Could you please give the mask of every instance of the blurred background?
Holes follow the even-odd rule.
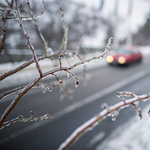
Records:
[[[59,51],[63,36],[63,31],[61,19],[60,5],[64,10],[64,20],[69,29],[68,34],[68,50],[76,50],[81,42],[80,55],[86,54],[85,59],[94,56],[98,56],[104,49],[110,37],[115,37],[111,49],[121,45],[136,46],[144,55],[141,63],[133,64],[127,67],[113,66],[109,66],[104,58],[99,61],[94,61],[87,64],[85,68],[82,67],[72,70],[81,81],[77,89],[75,86],[75,82],[73,78],[68,76],[65,71],[57,74],[58,78],[62,80],[67,87],[66,92],[62,93],[61,89],[54,87],[52,92],[47,92],[40,88],[34,88],[24,95],[10,115],[7,119],[15,118],[20,115],[24,115],[24,117],[30,117],[30,110],[34,111],[35,118],[48,112],[52,116],[53,120],[49,122],[45,121],[21,123],[16,123],[9,126],[0,131],[0,148],[4,150],[12,149],[19,150],[34,150],[49,149],[53,150],[58,149],[59,145],[77,128],[97,114],[102,111],[101,104],[106,103],[110,106],[120,102],[122,99],[117,98],[116,91],[131,91],[138,95],[148,93],[150,88],[150,71],[149,67],[150,61],[150,0],[58,0],[45,0],[45,5],[44,13],[36,19],[49,46],[55,51]],[[149,134],[150,125],[148,117],[139,121],[136,112],[132,106],[120,111],[115,123],[109,117],[101,122],[92,130],[82,136],[70,149],[73,150],[102,150],[106,149],[110,150],[133,149],[139,150],[143,149],[147,150],[150,149]],[[0,74],[17,67],[25,61],[32,58],[30,50],[27,46],[21,31],[18,20],[13,20],[9,19],[7,22],[7,35],[5,44],[0,59]],[[21,85],[27,84],[39,75],[34,64],[19,72],[0,82],[0,94]],[[38,56],[44,55],[44,46],[40,38],[34,23],[32,20],[25,20],[24,25]],[[56,68],[59,63],[55,64],[55,60],[52,61],[50,60],[39,61],[43,72]],[[17,92],[5,98],[0,101],[0,114],[2,114],[17,94]],[[32,0],[31,2],[35,15],[40,15],[42,11],[42,0]],[[26,17],[29,10],[25,0],[20,0],[24,9],[21,9],[22,17]],[[56,83],[55,77],[51,75],[41,81],[48,83]],[[77,62],[80,59],[73,58],[69,59],[70,64],[66,60],[62,60],[64,66]],[[150,104],[146,102],[138,105],[141,109]],[[0,4],[6,5],[6,0],[1,0]],[[147,115],[147,110],[144,110],[143,117]],[[68,89],[72,95],[67,94]]]
[[[36,18],[49,47],[55,51],[59,51],[63,36],[63,31],[61,19],[60,5],[64,10],[64,20],[69,29],[68,34],[68,50],[76,50],[81,42],[81,46],[79,51],[80,55],[85,54],[85,58],[90,58],[93,56],[98,56],[104,49],[110,37],[115,37],[111,49],[121,45],[136,46],[141,51],[144,56],[141,63],[133,64],[127,67],[113,66],[110,67],[106,62],[105,58],[95,62],[88,63],[85,68],[82,67],[72,70],[80,79],[80,83],[77,89],[75,86],[75,82],[73,78],[68,76],[65,72],[58,72],[58,78],[65,82],[66,87],[71,91],[71,95],[67,95],[65,91],[63,94],[60,88],[54,88],[52,92],[47,92],[43,94],[44,89],[39,88],[33,89],[24,96],[20,101],[7,119],[17,118],[15,116],[23,115],[28,118],[31,110],[34,112],[35,117],[48,113],[52,116],[53,120],[49,122],[45,121],[21,123],[16,123],[9,126],[0,131],[0,148],[6,150],[11,149],[20,150],[25,150],[58,149],[59,146],[74,130],[100,112],[102,104],[106,103],[110,106],[120,102],[116,95],[116,91],[130,91],[140,95],[149,92],[150,86],[150,70],[149,68],[150,60],[150,0],[45,0],[44,9],[44,14]],[[83,135],[70,149],[73,150],[102,150],[106,149],[110,150],[133,149],[139,150],[144,149],[150,149],[149,134],[150,123],[148,117],[140,121],[135,110],[131,106],[122,110],[114,123],[110,117],[104,120],[90,132]],[[21,31],[18,20],[13,20],[9,19],[7,22],[7,35],[3,51],[0,57],[0,74],[17,67],[25,61],[32,58],[30,50],[27,46]],[[19,72],[0,82],[0,93],[1,93],[21,85],[27,84],[39,75],[35,65],[29,67]],[[25,20],[23,23],[38,56],[44,55],[44,46],[37,31],[35,24],[32,20]],[[2,114],[17,94],[16,93],[5,98],[0,101],[0,114]],[[39,61],[43,72],[56,68],[57,64],[49,59],[45,61]],[[42,11],[42,0],[32,0],[30,2],[33,8],[35,15],[40,15]],[[20,0],[24,9],[21,9],[22,17],[26,17],[29,10],[25,0]],[[56,79],[51,75],[41,81],[47,83],[55,83]],[[143,108],[150,105],[146,103],[140,103],[138,107]],[[73,58],[69,59],[70,64],[80,60]],[[69,65],[67,61],[63,59],[63,66]],[[1,0],[0,4],[6,5],[6,0]],[[145,112],[142,117],[146,116]]]
[[[107,42],[110,37],[114,37],[113,46],[117,46],[121,44],[126,45],[131,45],[146,46],[150,45],[150,36],[149,32],[150,28],[150,1],[148,0],[96,0],[89,1],[83,0],[45,0],[44,14],[37,18],[39,24],[43,34],[50,47],[56,52],[59,48],[62,40],[63,34],[63,30],[61,22],[60,5],[64,10],[65,14],[64,18],[65,22],[68,26],[69,30],[68,35],[68,49],[76,49],[80,41],[81,43],[81,48],[80,52],[82,53],[86,52],[82,49],[86,49],[87,53],[91,52],[103,50]],[[30,49],[29,51],[25,40],[23,37],[21,30],[19,26],[18,20],[8,20],[7,25],[7,37],[2,55],[0,57],[0,63],[5,63],[9,61],[13,62],[25,60],[31,58]],[[44,47],[33,21],[29,20],[28,21],[24,21],[24,25],[27,32],[30,37],[38,55],[44,54]],[[42,0],[34,0],[31,1],[33,9],[34,9],[35,15],[39,15],[42,11]],[[28,9],[25,1],[21,0],[24,9],[28,12]],[[23,17],[27,15],[23,9],[22,10]],[[6,4],[5,0],[2,0],[1,3]]]

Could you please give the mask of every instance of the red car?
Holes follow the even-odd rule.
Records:
[[[118,48],[117,51],[116,49],[112,55],[108,55],[106,59],[109,64],[113,64],[115,65],[119,64],[122,65],[126,65],[130,64],[134,62],[141,62],[142,58],[142,55],[140,51],[139,53],[139,51],[132,48]]]

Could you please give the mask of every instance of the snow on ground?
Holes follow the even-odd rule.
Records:
[[[39,76],[38,72],[35,66],[35,64],[31,64],[30,66],[23,70],[18,72],[17,74],[12,75],[9,77],[0,82],[0,89],[9,88],[7,87],[15,86],[19,86],[21,82],[21,84],[26,84],[33,80],[34,78]],[[42,69],[43,72],[54,69],[54,68],[58,67],[58,61],[53,61],[53,62],[49,59],[44,60],[40,61],[40,65]],[[25,62],[20,62],[18,63],[12,63],[0,64],[0,74],[4,73],[5,72],[15,68],[24,63]],[[95,68],[106,65],[106,59],[104,58],[100,59],[102,60],[97,60],[86,64],[86,68],[87,70]],[[141,47],[141,52],[142,52],[144,57],[149,56],[150,56],[150,46],[146,47]],[[97,56],[101,53],[99,52],[95,53],[86,55],[86,59],[96,56]],[[74,72],[79,72],[83,71],[83,67],[81,66],[71,71]],[[71,62],[73,64],[80,61],[76,58],[72,59],[68,61]],[[64,59],[62,62],[63,66],[69,66],[68,62]],[[64,72],[60,72],[59,75],[59,77],[66,74]],[[52,77],[51,75],[50,77]]]
[[[143,110],[143,116],[142,120],[139,120],[138,116],[132,117],[129,121],[122,125],[118,128],[114,130],[110,136],[105,140],[103,144],[99,145],[96,149],[97,150],[149,150],[150,148],[150,144],[149,140],[150,134],[150,118],[149,118],[147,113],[148,111],[148,107]],[[13,75],[9,77],[0,83],[0,89],[10,87],[15,85],[16,86],[20,84],[20,83],[24,83],[32,81],[34,78],[38,76],[38,73],[34,65],[32,65],[23,71],[21,71],[15,75]],[[94,61],[90,63],[88,63],[87,68],[87,70],[106,65],[106,61],[104,58],[99,61]],[[44,68],[43,71],[50,70],[54,68],[53,64],[50,60],[46,60],[40,62],[42,68]],[[1,73],[7,70],[14,68],[19,65],[19,63],[13,64],[10,63],[6,64],[1,64],[0,67],[0,73]],[[150,56],[150,47],[147,47],[147,49],[143,48],[142,52],[143,50],[144,57],[149,56]],[[82,71],[83,71],[83,67],[79,67],[73,72]],[[67,66],[67,62],[64,61],[63,64]],[[99,54],[94,54],[92,55],[96,56]],[[89,58],[93,56],[88,56]],[[72,60],[73,62],[76,60]],[[60,74],[63,75],[65,74]]]
[[[31,64],[30,66],[23,70],[18,72],[19,73],[14,74],[0,82],[0,89],[4,89],[13,86],[19,86],[21,84],[26,84],[33,80],[34,79],[39,76],[37,69],[36,70],[35,64]],[[45,72],[53,69],[58,67],[58,61],[53,61],[53,63],[50,59],[46,59],[46,60],[39,61],[42,71]],[[5,72],[15,68],[24,63],[25,62],[21,62],[19,63],[13,63],[0,64],[0,74],[4,73]],[[96,68],[101,66],[106,65],[106,60],[104,59],[100,59],[102,60],[95,60],[92,62],[88,63],[88,65],[86,65],[86,68],[87,70]],[[62,60],[63,67],[66,67],[72,64],[79,62],[79,59],[77,58],[71,58],[68,63],[66,59]],[[71,71],[76,73],[79,72],[83,72],[83,68],[84,67],[80,66]],[[91,58],[92,57],[97,56],[101,53],[95,53],[93,54],[87,55],[85,59]],[[64,72],[59,72],[59,77],[65,75],[67,76],[68,75]],[[50,76],[48,77],[52,77],[54,76]]]
[[[150,150],[150,143],[149,139],[150,135],[150,118],[147,113],[149,109],[149,107],[146,107],[143,111],[143,116],[141,120],[140,120],[138,115],[137,115],[132,118],[127,122],[119,127],[120,128],[115,129],[109,137],[105,140],[103,144],[99,145],[96,149],[97,150]]]

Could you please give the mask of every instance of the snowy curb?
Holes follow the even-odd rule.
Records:
[[[39,76],[38,72],[35,66],[35,64],[31,64],[30,66],[23,70],[18,72],[19,73],[14,74],[7,78],[2,81],[1,81],[0,85],[0,89],[3,89],[14,86],[19,86],[21,84],[26,84],[31,81],[36,77]],[[49,70],[51,70],[58,67],[59,65],[58,61],[51,61],[50,59],[46,59],[46,60],[39,61],[42,71],[45,72]],[[93,69],[98,67],[103,66],[107,64],[105,58],[103,58],[103,59],[91,62],[86,65],[86,69],[88,70]],[[7,69],[7,71],[16,67],[22,64],[24,62],[19,62],[21,63],[17,63],[11,64],[12,63],[2,64],[0,66],[0,70],[1,74],[5,72]],[[68,64],[67,60],[63,59],[62,62],[63,66],[70,66],[68,65],[73,64],[79,61],[78,57],[73,59],[71,59],[68,61],[72,63]],[[83,67],[81,65],[73,70],[75,73],[83,71]],[[100,55],[98,54],[100,53],[95,53],[91,55],[87,55],[85,59],[90,58],[94,56]],[[66,74],[63,72],[59,72],[59,76],[62,76]],[[51,75],[50,77],[52,77]]]
[[[21,71],[20,71],[16,74],[12,75],[9,77],[0,82],[0,89],[3,89],[14,86],[18,86],[21,84],[26,84],[31,81],[36,77],[39,75],[37,70],[35,66],[35,64],[31,64],[31,65]],[[44,59],[46,60],[39,61],[42,71],[45,72],[49,70],[51,70],[59,66],[59,64],[58,60],[51,61],[50,59]],[[87,63],[86,68],[88,70],[96,68],[107,65],[107,63],[105,57],[100,60],[96,60],[89,63]],[[1,74],[7,71],[17,67],[18,66],[24,63],[25,62],[22,62],[18,63],[13,63],[0,64],[0,74]],[[75,57],[73,58],[68,59],[68,61],[66,59],[62,59],[62,65],[66,67],[77,62],[79,62],[79,59]],[[150,47],[145,48],[144,46],[142,49],[141,47],[141,51],[144,57],[149,57],[150,55]],[[86,55],[84,59],[87,59],[100,54],[100,52],[96,52],[96,53]],[[73,72],[75,72],[75,73],[83,71],[83,67],[81,66],[74,69]],[[59,72],[59,76],[61,76],[65,75],[64,72]],[[67,62],[69,61],[69,63]]]

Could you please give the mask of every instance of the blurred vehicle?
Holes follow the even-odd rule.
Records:
[[[120,65],[118,64],[123,65],[128,65],[134,62],[141,62],[142,60],[142,56],[141,52],[134,48],[129,48],[121,47],[123,48],[119,48],[114,51],[115,52],[110,55],[108,55],[106,59],[109,64]]]

